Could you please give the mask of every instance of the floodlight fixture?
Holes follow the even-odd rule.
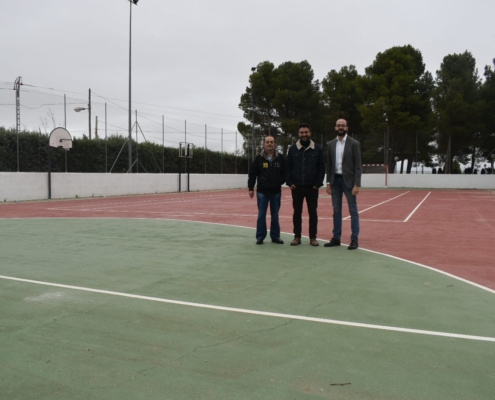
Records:
[[[253,72],[255,72],[257,68],[256,67],[252,67],[251,70]]]
[[[81,107],[77,107],[73,109],[75,110],[73,111],[78,112],[86,110],[86,108]]]
[[[137,4],[139,0],[131,0],[132,3],[136,5],[137,5]]]

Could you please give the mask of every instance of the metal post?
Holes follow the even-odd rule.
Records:
[[[223,128],[221,128],[221,175],[223,172]]]
[[[164,117],[162,114],[162,170],[164,174],[165,172],[165,167],[164,169],[165,159],[165,154],[164,137]]]
[[[107,104],[105,101],[105,171],[107,174],[108,170],[108,145],[107,126]]]
[[[235,174],[237,174],[237,131],[236,129],[235,136]]]
[[[205,175],[207,172],[207,126],[205,123]]]
[[[95,116],[95,139],[98,139],[98,116]]]
[[[185,134],[185,143],[187,143],[187,122],[185,119],[185,126],[184,124],[185,128],[184,132]]]
[[[49,143],[48,144],[48,159],[49,163],[48,172],[48,198],[50,201],[51,197],[51,151]]]
[[[66,94],[64,94],[64,129],[66,129]]]
[[[139,167],[138,152],[138,128],[137,113],[137,109],[135,112],[135,118],[136,136],[136,173],[140,172],[139,171]]]
[[[186,155],[186,160],[187,178],[187,191],[190,192],[190,179],[189,162],[189,158],[190,144],[187,144]]]
[[[88,111],[89,119],[88,117],[89,127],[89,138],[91,141],[91,89],[89,89],[88,107]]]
[[[131,56],[132,40],[131,42],[132,36],[132,1],[130,1],[130,12],[129,35],[129,84],[128,119],[128,148],[129,168],[129,172],[132,173],[132,135],[131,114],[132,110],[131,105]]]
[[[254,148],[255,144],[254,135],[254,100],[252,95],[251,94],[252,100],[252,126],[251,130],[252,148],[252,161],[254,161],[254,152],[255,154]]]
[[[416,171],[416,175],[417,173],[417,162],[418,146],[418,135],[416,131],[416,148],[415,157]]]
[[[183,144],[179,143],[179,149],[178,166],[178,171],[179,171],[178,175],[179,181],[179,189],[178,191],[180,194],[181,190],[181,153],[182,145]]]
[[[254,127],[254,98],[253,93],[252,80],[251,82],[251,90],[252,110],[252,126],[251,131],[252,151],[252,161],[254,161],[255,154],[255,150]],[[252,73],[251,76],[256,71],[257,67],[252,67],[251,69]]]
[[[16,132],[17,160],[17,172],[21,171],[20,170],[20,158],[19,143],[20,121],[20,87],[22,84],[22,79],[20,76],[16,79],[14,87],[16,91]]]

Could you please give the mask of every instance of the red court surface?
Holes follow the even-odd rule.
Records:
[[[494,290],[495,286],[495,264],[493,260],[493,240],[495,236],[495,192],[475,190],[362,190],[358,197],[361,225],[359,244],[361,248],[380,252],[399,257],[438,269]],[[257,212],[256,199],[249,199],[247,190],[181,193],[155,195],[13,203],[0,205],[0,218],[144,218],[173,219],[208,222],[250,227],[255,227]],[[321,189],[318,211],[319,215],[318,238],[325,241],[332,237],[332,209],[330,197]],[[280,214],[282,232],[292,233],[292,207],[289,189],[284,189]],[[343,225],[343,243],[350,237],[350,221],[347,217]],[[254,231],[246,231],[246,245],[254,245]],[[308,220],[305,210],[303,220],[303,236],[308,230]],[[332,250],[321,246],[314,251],[326,251],[330,258]],[[344,217],[348,216],[347,207],[344,200]],[[184,232],[185,241],[192,232]],[[308,240],[303,240],[303,245],[308,245]]]

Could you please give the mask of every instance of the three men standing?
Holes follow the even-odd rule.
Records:
[[[309,232],[310,244],[318,247],[317,234],[318,217],[317,212],[319,187],[323,186],[325,171],[323,152],[320,146],[311,140],[311,128],[309,124],[301,123],[299,127],[299,141],[292,145],[289,149],[287,157],[286,180],[286,184],[291,188],[293,203],[293,219],[294,239],[290,244],[293,246],[301,244],[302,226],[302,213],[304,198],[306,200],[309,216]]]
[[[358,248],[358,238],[360,227],[356,196],[359,192],[361,184],[361,154],[359,142],[355,140],[347,135],[348,128],[346,119],[337,120],[335,129],[338,137],[328,143],[327,156],[328,169],[327,172],[327,193],[332,196],[333,214],[333,236],[331,240],[323,246],[327,247],[340,246],[341,242],[342,228],[342,204],[343,194],[346,197],[351,217],[351,242],[348,249],[353,250]]]
[[[270,231],[271,242],[279,244],[284,244],[280,237],[279,211],[281,203],[281,187],[285,181],[285,160],[282,154],[277,153],[275,139],[273,136],[266,136],[264,140],[263,149],[255,158],[249,171],[248,186],[250,199],[254,197],[254,186],[257,179],[257,196],[258,214],[256,236],[256,244],[261,245],[267,235],[267,231],[266,216],[268,205],[270,205],[271,220]]]

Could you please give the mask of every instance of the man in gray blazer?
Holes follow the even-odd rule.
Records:
[[[338,137],[327,143],[327,193],[332,196],[333,214],[333,222],[334,226],[332,239],[323,246],[328,247],[341,246],[342,224],[342,206],[343,194],[346,197],[351,217],[351,242],[348,249],[353,250],[358,248],[358,238],[360,227],[356,196],[359,192],[361,184],[361,154],[359,142],[355,140],[347,135],[348,128],[346,119],[337,120],[335,129]]]

